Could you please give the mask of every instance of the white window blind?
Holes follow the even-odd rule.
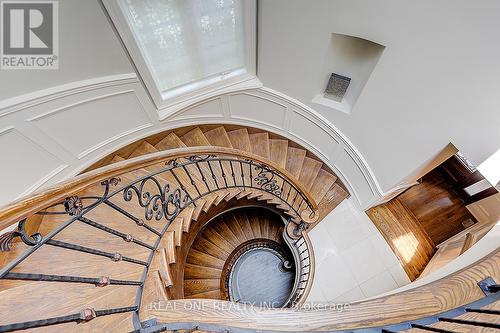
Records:
[[[125,15],[149,67],[154,76],[158,86],[162,92],[188,85],[201,85],[205,82],[222,79],[236,73],[244,72],[245,64],[244,18],[242,0],[120,0],[122,9]]]

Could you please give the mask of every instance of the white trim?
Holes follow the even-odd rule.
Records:
[[[110,97],[128,94],[132,94],[137,100],[142,110],[146,115],[149,119],[149,116],[142,106],[142,104],[136,95],[134,89],[130,89],[107,94],[100,95],[95,97],[82,100],[75,103],[69,104],[62,107],[56,109],[50,110],[46,112],[27,119],[27,121],[31,123],[46,135],[50,137],[50,134],[45,132],[37,123],[38,120],[48,117],[63,111],[74,107]],[[151,122],[131,129],[127,131],[120,133],[97,144],[79,153],[79,154],[75,156],[79,159],[81,159],[102,147],[110,143],[130,134],[134,133],[146,128],[153,126],[153,122]],[[59,143],[68,153],[75,155],[75,153],[70,151],[65,147]]]
[[[82,152],[76,157],[79,159],[81,159],[95,151],[121,138],[134,133],[153,126],[153,124],[146,124],[133,128],[129,130],[118,134],[93,146]]]
[[[275,100],[267,98],[254,94],[250,93],[246,91],[239,92],[233,92],[226,95],[232,96],[236,96],[241,95],[249,96],[261,99],[267,101],[283,108],[284,110],[284,115],[281,121],[281,125],[276,125],[268,122],[260,121],[265,125],[282,131],[285,127],[285,123],[286,115],[289,111],[287,105],[279,103]],[[240,119],[246,121],[256,121],[251,118],[247,117],[234,115],[231,111],[231,106],[230,108],[231,103],[230,99],[228,100],[229,106],[229,114],[231,118],[236,119]]]
[[[107,76],[78,81],[73,82],[33,92],[0,101],[0,117],[32,107],[51,101],[85,92],[103,88],[133,83],[137,83],[138,79],[136,73],[126,73],[128,74],[123,74]]]
[[[133,83],[138,87],[140,82],[135,74],[125,74],[76,82],[32,93],[21,98],[11,99],[10,113],[22,110],[28,111],[28,119],[22,122],[30,123],[40,131],[39,126],[34,121],[76,105],[118,94],[134,93],[151,123],[141,125],[109,138],[81,152],[72,153],[51,137],[50,133],[40,132],[56,144],[49,143],[44,144],[55,154],[63,156],[69,153],[71,157],[64,158],[64,163],[69,165],[71,175],[75,169],[83,170],[81,163],[87,166],[125,145],[142,138],[169,129],[196,124],[221,123],[246,125],[271,131],[298,142],[315,154],[336,173],[355,197],[362,208],[366,208],[386,195],[381,189],[368,164],[356,148],[333,124],[311,108],[292,98],[267,87],[263,87],[260,81],[256,78],[249,80],[238,86],[227,87],[179,104],[173,112],[158,111],[148,105],[137,95],[144,90],[128,87],[119,92],[101,90],[107,87]],[[284,117],[277,125],[268,123],[263,119],[252,119],[252,117],[235,117],[230,113],[229,96],[239,93],[273,103],[284,108]],[[338,143],[335,152],[324,151],[314,142],[310,142],[289,129],[294,113],[315,125],[331,138],[332,142]],[[356,190],[352,179],[347,179],[336,166],[336,162],[344,150],[359,170],[363,177],[364,189],[360,188]],[[43,112],[32,113],[25,109],[35,106],[39,106],[50,101],[91,90],[96,90],[91,95],[76,96],[71,104],[56,108],[42,108]],[[182,113],[202,104],[219,98],[222,114],[212,115],[183,115]],[[371,191],[373,198],[369,197]],[[363,198],[359,196],[363,192]]]
[[[57,163],[60,163],[60,165],[48,173],[33,184],[33,185],[26,189],[20,194],[13,199],[16,200],[25,196],[31,193],[40,187],[68,167],[70,166],[64,163],[60,158],[44,147],[40,145],[27,136],[22,132],[18,129],[13,126],[9,126],[0,130],[0,136],[10,133],[14,133],[24,139],[27,143],[31,145],[35,148],[38,148],[43,151],[49,156]]]
[[[164,120],[179,113],[183,112],[188,108],[193,107],[194,104],[201,103],[208,99],[221,96],[229,93],[247,90],[260,88],[264,85],[255,77],[248,77],[248,78],[232,85],[215,88],[209,90],[205,92],[199,90],[196,95],[191,97],[169,105],[159,109],[159,121]]]
[[[379,196],[384,196],[392,191],[385,192],[380,186],[373,172],[365,159],[359,151],[347,137],[327,119],[311,108],[295,99],[267,87],[262,87],[261,90],[271,95],[285,100],[290,103],[296,108],[298,112],[321,128],[333,138],[344,145],[349,154],[360,168],[365,178],[368,182],[373,193]]]
[[[43,177],[30,187],[24,191],[13,200],[16,200],[26,196],[35,191],[50,180],[68,167],[70,165],[64,164],[63,164],[53,170]]]
[[[194,100],[198,100],[215,96],[222,93],[226,90],[241,90],[239,86],[244,85],[247,81],[256,79],[256,72],[257,10],[257,0],[244,0],[245,20],[245,73],[236,75],[234,77],[211,84],[205,87],[188,92],[179,94],[173,97],[166,97],[157,85],[155,77],[147,60],[143,53],[139,44],[128,22],[123,9],[118,0],[101,0],[110,18],[115,26],[137,69],[160,115],[160,120],[183,108]]]

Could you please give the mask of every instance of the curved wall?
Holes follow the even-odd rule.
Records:
[[[255,88],[227,93],[204,100],[167,116],[161,119],[135,74],[124,74],[71,83],[4,101],[0,113],[0,148],[7,162],[0,165],[0,181],[8,190],[0,192],[0,204],[4,204],[37,189],[75,175],[102,157],[123,146],[146,136],[172,128],[198,124],[240,124],[269,130],[299,143],[316,154],[337,173],[361,207],[366,207],[382,194],[372,173],[363,158],[353,145],[328,121],[306,106],[282,94],[267,88]]]

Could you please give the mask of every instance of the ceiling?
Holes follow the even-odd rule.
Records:
[[[282,92],[313,108],[339,128],[359,149],[370,165],[385,191],[452,142],[476,165],[500,148],[500,42],[500,2],[495,0],[474,1],[458,0],[425,0],[413,1],[391,0],[366,1],[358,0],[260,0],[259,8],[258,76],[265,86]],[[349,115],[311,102],[324,89],[325,65],[332,33],[350,35],[366,39],[385,46],[384,51]]]

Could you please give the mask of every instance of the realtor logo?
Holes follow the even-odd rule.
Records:
[[[0,69],[58,69],[58,1],[1,1],[1,42]]]

